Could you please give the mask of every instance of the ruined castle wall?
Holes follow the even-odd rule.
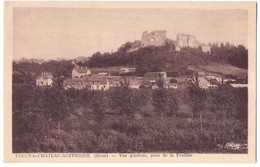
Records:
[[[143,47],[150,46],[157,46],[155,47],[161,46],[165,46],[166,44],[166,31],[162,30],[158,31],[154,31],[148,34],[148,32],[146,31],[143,33],[142,38],[142,45]]]
[[[198,47],[199,45],[195,36],[184,34],[177,34],[177,42],[179,43],[180,47]]]

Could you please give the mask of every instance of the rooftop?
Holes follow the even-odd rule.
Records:
[[[53,79],[53,75],[51,73],[47,72],[42,72],[40,76],[37,77],[37,79]]]
[[[74,69],[75,70],[79,73],[86,73],[90,70],[85,66],[86,67],[81,66],[75,66]]]

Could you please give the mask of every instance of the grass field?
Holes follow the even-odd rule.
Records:
[[[234,76],[242,78],[246,78],[248,74],[248,70],[235,67],[230,65],[224,64],[212,64],[208,65],[201,65],[199,66],[199,70],[203,70],[203,71],[212,73],[213,74],[221,75],[228,76],[226,75],[233,76]]]

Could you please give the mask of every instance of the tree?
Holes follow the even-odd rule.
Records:
[[[142,92],[138,90],[132,89],[126,86],[127,84],[128,83],[124,83],[123,85],[122,83],[122,87],[115,88],[110,90],[109,92],[111,101],[110,102],[110,107],[114,109],[120,113],[120,115],[126,116],[130,116],[132,115],[144,104],[145,100],[143,97]]]
[[[165,86],[164,79],[161,73],[159,73],[159,76],[156,80],[156,84],[159,88],[160,89],[164,89],[164,84]]]
[[[45,105],[45,109],[47,112],[47,118],[51,119],[52,121],[56,121],[57,123],[59,134],[60,132],[60,124],[63,119],[67,117],[70,111],[69,102],[64,90],[63,83],[63,78],[58,77],[58,78],[55,79],[52,87],[46,89],[45,92],[45,96],[44,101]]]
[[[194,114],[199,114],[200,122],[200,132],[202,132],[203,128],[203,112],[205,108],[206,104],[207,95],[206,90],[203,89],[198,86],[198,79],[194,80],[197,82],[193,83],[190,83],[189,88],[188,86],[188,91],[190,103],[190,105]]]
[[[118,51],[121,52],[126,52],[130,49],[132,48],[133,43],[129,41],[130,42],[125,42],[127,43],[120,45],[122,46],[118,48]]]
[[[28,110],[29,112],[30,110],[31,104],[33,92],[33,87],[29,85],[13,85],[12,104],[12,111],[15,112],[19,112],[23,117],[23,113]]]
[[[129,89],[130,84],[130,80],[125,77],[123,77],[123,78],[120,82],[120,86],[125,89]]]
[[[160,88],[159,86],[159,89],[154,90],[153,95],[153,106],[155,107],[155,111],[158,112],[162,120],[163,115],[167,114],[167,115],[171,116],[175,115],[176,117],[176,112],[178,111],[179,107],[179,102],[175,94],[175,91],[173,90],[168,90],[164,88]]]
[[[92,96],[93,95],[91,104],[91,108],[92,108],[96,116],[96,120],[99,122],[103,121],[105,117],[105,110],[108,106],[107,105],[107,101],[106,96],[104,91],[93,91],[93,92]]]
[[[176,117],[176,114],[179,109],[179,101],[177,97],[176,96],[176,92],[173,90],[168,90],[167,95],[167,102],[168,108],[169,112],[168,110],[168,115],[171,116],[175,115]]]
[[[222,111],[222,115],[224,119],[231,117],[233,117],[233,116],[237,109],[238,104],[238,100],[235,93],[234,88],[233,88],[229,85],[219,85],[217,89],[217,92],[215,96],[215,99],[218,105],[218,110],[221,111]]]

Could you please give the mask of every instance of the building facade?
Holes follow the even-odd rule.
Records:
[[[206,53],[211,53],[211,49],[209,45],[205,44],[201,44],[200,46],[202,51]]]
[[[84,78],[90,75],[91,75],[91,71],[86,67],[82,67],[82,66],[75,65],[75,66],[72,71],[72,78]]]
[[[177,43],[178,43],[180,47],[197,47],[199,46],[198,42],[196,38],[196,36],[194,36],[187,34],[182,34],[178,33],[177,36]]]
[[[41,72],[41,75],[37,77],[36,82],[36,86],[51,86],[53,83],[53,75],[51,73],[47,72],[43,72],[42,74]]]

